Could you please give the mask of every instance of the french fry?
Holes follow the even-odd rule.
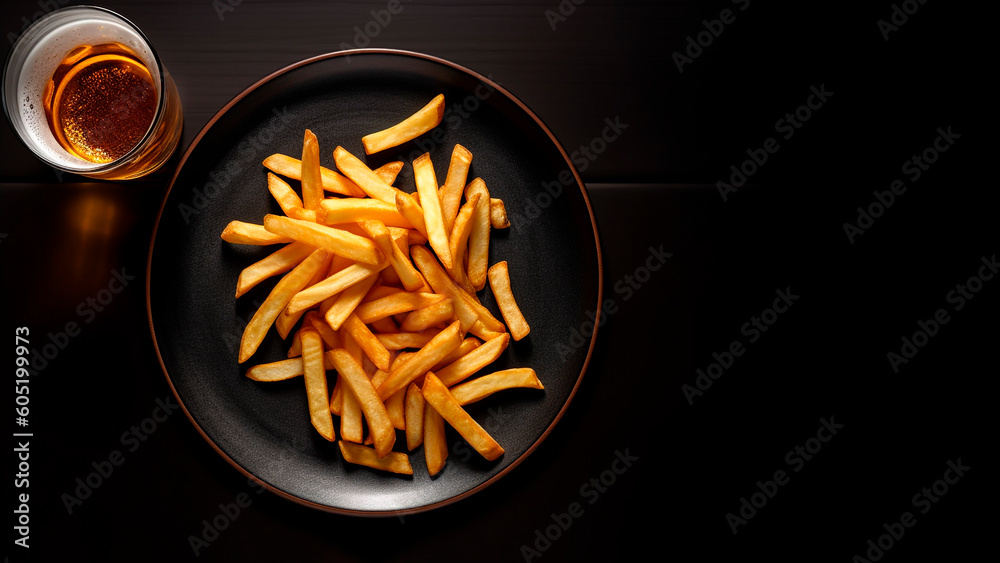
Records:
[[[289,305],[289,311],[294,312],[309,308],[367,278],[374,278],[383,267],[362,264],[353,264],[343,270],[296,294]],[[337,326],[331,322],[331,326]]]
[[[397,274],[398,278],[405,288],[410,291],[414,291],[424,286],[424,281],[413,265],[408,256],[395,244],[389,231],[381,221],[373,220],[368,220],[357,223],[376,244],[379,249],[388,259],[393,271]]]
[[[371,275],[364,278],[345,289],[337,296],[335,301],[325,313],[324,318],[329,325],[336,330],[339,330],[349,315],[353,312],[364,297],[373,287],[377,283],[378,279],[376,275]]]
[[[398,211],[408,221],[414,226],[412,227],[426,239],[427,236],[426,224],[424,218],[424,212],[415,199],[411,194],[402,191],[398,191],[395,195],[395,204]]]
[[[416,158],[413,163],[415,182],[420,196],[427,236],[431,247],[447,270],[452,268],[452,260],[447,232],[443,220],[441,206],[438,197],[438,186],[433,166],[429,153],[424,153]]]
[[[489,340],[455,361],[436,372],[439,379],[445,386],[450,387],[461,382],[498,358],[507,347],[511,337],[505,333],[499,337]]]
[[[423,428],[425,401],[419,388],[415,383],[410,383],[406,390],[404,400],[404,428],[407,448],[411,452],[422,444],[424,432]]]
[[[388,372],[390,368],[391,354],[381,343],[364,323],[362,323],[355,313],[351,313],[341,327],[349,332],[371,361],[380,369]]]
[[[338,444],[345,462],[368,467],[374,469],[387,471],[399,474],[412,475],[412,469],[407,454],[400,452],[390,452],[384,457],[380,458],[374,449],[363,445],[346,442],[342,440]]]
[[[509,276],[507,261],[501,261],[490,267],[488,274],[490,285],[499,307],[514,340],[520,340],[529,334],[530,328],[519,308],[512,293]]]
[[[328,255],[327,250],[319,248],[279,281],[251,319],[244,331],[241,342],[238,362],[242,363],[251,357],[257,349],[274,321],[295,294],[303,288],[324,263]]]
[[[336,330],[332,329],[319,312],[314,310],[309,310],[305,315],[304,323],[310,326],[319,333],[324,343],[325,349],[330,350],[341,347],[340,337]]]
[[[311,421],[318,433],[329,441],[335,441],[333,422],[328,402],[327,381],[323,355],[322,340],[316,331],[310,327],[301,331],[301,335],[303,351],[302,361]]]
[[[361,409],[360,403],[353,392],[345,382],[342,386],[342,394],[340,419],[341,425],[341,440],[358,443],[362,443],[363,439],[363,412]],[[341,380],[338,373],[338,381],[342,381]]]
[[[422,308],[410,312],[400,326],[401,330],[409,332],[419,332],[437,326],[443,325],[454,316],[454,311],[451,299],[445,298],[444,300]]]
[[[489,433],[478,424],[463,408],[433,372],[427,372],[422,390],[427,405],[439,413],[443,419],[456,429],[463,438],[486,459],[492,461],[498,459],[505,451]]]
[[[443,330],[417,352],[412,355],[401,365],[390,370],[390,375],[378,388],[379,396],[384,400],[400,390],[404,389],[413,381],[424,374],[443,357],[460,346],[462,339],[460,331],[460,323],[456,321]]]
[[[320,168],[323,190],[353,197],[366,197],[365,192],[352,181],[339,173],[324,167]],[[293,157],[281,154],[272,154],[263,161],[263,165],[274,173],[295,180],[301,180],[301,161]]]
[[[303,204],[302,200],[299,196],[290,186],[290,185],[274,173],[268,172],[267,177],[268,185],[268,189],[279,205],[284,213],[288,216],[290,209],[303,208]]]
[[[367,324],[401,313],[405,313],[433,305],[447,299],[445,296],[433,293],[422,293],[397,292],[372,301],[365,302],[357,307],[356,312],[360,320]]]
[[[404,162],[400,161],[395,161],[384,164],[373,171],[387,184],[391,186],[404,166]]]
[[[510,227],[510,222],[508,218],[503,200],[499,198],[490,198],[490,220],[492,228],[499,229],[504,229]]]
[[[334,152],[334,160],[339,170],[359,186],[368,196],[388,203],[395,204],[395,195],[397,190],[393,188],[358,158],[339,145]]]
[[[413,228],[412,223],[399,211],[394,203],[388,203],[375,199],[341,198],[328,198],[321,201],[322,217],[322,222],[327,225],[336,225],[352,223],[368,220],[377,220],[388,226],[408,229]]]
[[[482,194],[476,192],[462,207],[455,220],[449,242],[449,246],[453,261],[453,266],[449,271],[450,277],[461,287],[474,295],[475,291],[468,277],[465,262],[466,252],[469,247],[469,237],[473,227],[472,218]]]
[[[278,316],[275,320],[275,328],[282,339],[286,339],[291,330],[298,322],[305,312],[304,310],[294,312],[290,312],[287,306]],[[324,277],[325,272],[332,257],[328,256],[324,263],[319,268],[303,289],[312,286]]]
[[[315,250],[315,247],[299,242],[294,242],[284,246],[267,257],[245,268],[241,273],[237,282],[236,297],[238,298],[265,279],[288,271],[300,263]]]
[[[468,279],[475,291],[481,290],[486,285],[487,277],[491,221],[490,216],[490,195],[485,183],[481,178],[476,178],[466,188],[465,194],[468,201],[477,195],[481,197],[475,209],[468,241],[468,267],[467,271]]]
[[[462,145],[456,144],[452,153],[444,184],[441,189],[439,198],[441,203],[442,214],[446,232],[451,233],[460,204],[472,159],[472,153]]]
[[[366,420],[368,421],[377,456],[383,459],[392,449],[396,438],[395,429],[390,419],[385,405],[378,395],[370,380],[361,367],[344,348],[328,351],[327,355],[337,371],[339,377],[343,378],[345,382],[357,399]]]
[[[315,211],[319,209],[320,201],[324,200],[323,186],[322,182],[318,139],[312,131],[306,129],[304,135],[301,165],[301,183],[303,206],[306,210]]]
[[[262,382],[270,382],[288,380],[303,375],[304,370],[302,357],[293,357],[287,359],[256,365],[249,368],[245,375],[252,380]],[[324,362],[324,369],[333,369],[329,362]]]
[[[444,113],[444,94],[439,94],[419,110],[405,119],[390,127],[364,136],[362,140],[366,153],[370,155],[383,150],[403,144],[436,127],[442,120]]]
[[[440,330],[436,329],[431,329],[418,332],[402,332],[384,333],[376,334],[376,338],[389,350],[398,350],[410,348],[420,348],[427,344]]]
[[[449,390],[460,405],[465,405],[475,402],[501,390],[517,388],[545,389],[532,368],[513,368],[499,371],[473,379],[450,388]]]
[[[361,236],[337,228],[282,216],[269,214],[264,217],[264,226],[267,231],[315,246],[327,249],[330,253],[348,258],[365,264],[378,265],[384,258],[373,242]]]
[[[440,360],[431,370],[436,373],[442,368],[454,362],[480,346],[481,342],[476,337],[468,337],[463,340],[461,345],[449,354]]]
[[[445,433],[445,422],[441,415],[435,409],[427,407],[425,403],[423,429],[423,443],[425,455],[425,462],[430,476],[436,476],[443,468],[449,453]]]
[[[221,236],[222,240],[234,244],[255,245],[260,246],[293,242],[291,238],[286,236],[280,235],[267,231],[264,226],[240,221],[232,221],[224,229]]]

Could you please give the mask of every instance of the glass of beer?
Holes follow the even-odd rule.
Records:
[[[56,10],[37,21],[25,31],[13,46],[4,69],[3,82],[3,105],[9,120],[23,142],[39,159],[56,169],[98,179],[123,180],[136,178],[151,173],[166,162],[178,146],[183,126],[181,103],[174,82],[160,61],[153,47],[140,29],[120,15],[100,7],[80,6]]]

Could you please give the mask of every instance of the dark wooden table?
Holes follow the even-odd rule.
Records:
[[[144,274],[151,228],[173,168],[131,183],[96,182],[56,173],[32,157],[7,125],[0,126],[0,267],[3,331],[29,326],[41,368],[30,381],[29,487],[17,487],[20,439],[12,437],[8,501],[16,527],[19,493],[29,492],[30,549],[8,544],[9,560],[164,561],[585,561],[624,560],[728,561],[749,558],[788,561],[965,561],[993,534],[996,496],[991,384],[997,372],[997,231],[990,114],[992,59],[985,59],[989,23],[979,9],[935,0],[774,5],[757,0],[641,2],[314,2],[105,2],[144,29],[175,79],[184,103],[184,147],[226,102],[263,76],[305,57],[351,47],[390,47],[429,53],[472,68],[509,88],[541,116],[571,153],[591,145],[610,121],[622,124],[619,137],[576,162],[591,197],[602,239],[606,298],[613,301],[582,388],[556,429],[540,448],[500,482],[452,506],[403,518],[353,518],[311,510],[259,490],[213,452],[174,404],[153,349],[145,313]],[[4,2],[0,28],[10,39],[33,19],[63,2]],[[11,342],[2,352],[13,372]]]

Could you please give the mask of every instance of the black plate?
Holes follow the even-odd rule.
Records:
[[[582,378],[593,347],[602,286],[600,251],[596,226],[584,186],[565,151],[539,119],[504,88],[468,69],[430,56],[399,51],[361,50],[324,55],[303,61],[259,81],[223,108],[195,139],[181,161],[161,209],[151,243],[147,295],[150,327],[163,370],[181,405],[204,438],[235,467],[281,495],[320,509],[362,515],[398,514],[424,510],[460,499],[496,481],[542,442],[567,407]],[[285,358],[288,344],[272,330],[253,358],[241,366],[237,362],[237,347],[244,325],[273,286],[273,279],[238,299],[233,298],[239,271],[277,248],[230,245],[219,236],[231,219],[261,224],[264,214],[281,212],[267,189],[263,158],[277,152],[299,157],[304,129],[310,128],[320,139],[322,165],[333,168],[332,153],[338,143],[360,157],[362,135],[384,128],[419,108],[438,93],[444,93],[448,109],[440,126],[418,140],[366,159],[372,168],[394,159],[407,162],[395,185],[414,192],[411,160],[428,150],[442,181],[454,143],[461,143],[474,153],[470,177],[482,176],[493,196],[504,199],[513,227],[492,232],[490,263],[509,262],[513,290],[532,328],[530,336],[511,345],[491,369],[534,367],[546,389],[504,391],[468,408],[507,451],[496,462],[486,462],[449,428],[452,452],[443,471],[435,478],[428,477],[421,449],[410,456],[415,475],[402,477],[345,464],[336,445],[323,440],[311,427],[302,379],[261,384],[243,376],[249,365]],[[479,293],[485,305],[500,316],[488,287]]]

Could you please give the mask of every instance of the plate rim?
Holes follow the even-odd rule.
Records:
[[[273,494],[296,503],[325,512],[351,516],[374,517],[401,516],[431,511],[461,501],[497,482],[519,465],[544,442],[564,415],[575,397],[587,372],[595,347],[599,327],[601,323],[604,282],[602,252],[597,222],[586,187],[568,153],[549,127],[523,102],[506,88],[468,67],[430,54],[400,49],[366,48],[328,52],[305,58],[280,68],[256,81],[241,91],[213,115],[189,144],[176,166],[164,193],[152,229],[147,256],[145,283],[145,299],[147,322],[158,364],[176,401],[199,435],[217,454],[240,473],[262,486]],[[594,325],[584,362],[570,392],[553,419],[527,449],[506,467],[482,483],[461,493],[436,502],[412,508],[370,511],[336,507],[312,501],[282,490],[258,477],[227,454],[209,437],[190,411],[178,392],[163,360],[154,326],[151,302],[151,271],[157,234],[166,205],[178,177],[188,159],[211,128],[233,107],[260,87],[282,75],[308,65],[334,58],[363,54],[382,54],[413,57],[440,64],[466,74],[493,88],[514,103],[540,127],[562,156],[572,173],[589,215],[595,246],[598,278]]]

